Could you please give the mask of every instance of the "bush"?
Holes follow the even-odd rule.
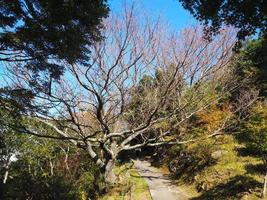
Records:
[[[179,176],[183,175],[185,177],[186,181],[190,182],[194,180],[194,176],[200,171],[214,163],[217,160],[212,157],[212,153],[217,150],[216,145],[215,147],[214,142],[212,139],[208,139],[210,140],[189,145],[185,145],[180,148],[174,147],[171,151],[169,163],[169,167],[170,171],[174,173],[175,176]],[[175,157],[175,152],[177,153]]]

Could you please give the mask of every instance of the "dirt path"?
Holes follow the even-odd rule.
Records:
[[[176,186],[172,184],[170,179],[166,176],[159,172],[156,168],[151,166],[149,162],[145,161],[135,160],[134,163],[136,168],[141,176],[145,179],[148,184],[150,191],[153,200],[187,200],[190,198],[185,194]]]

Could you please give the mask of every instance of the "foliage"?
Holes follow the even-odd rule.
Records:
[[[137,200],[141,199],[150,200],[151,198],[148,186],[146,182],[139,174],[136,169],[132,168],[131,164],[125,164],[118,166],[114,169],[117,176],[118,176],[119,182],[106,194],[102,197],[99,198],[99,200],[115,200],[128,199]]]
[[[82,195],[88,198],[95,198],[101,191],[104,187],[100,172],[94,164],[86,158],[87,156],[73,147],[70,148],[68,145],[63,142],[46,139],[40,139],[33,136],[23,135],[14,137],[10,137],[18,143],[12,148],[16,148],[16,156],[17,160],[12,163],[10,168],[9,177],[7,184],[3,185],[4,189],[3,198],[8,199],[25,199],[29,198],[34,199],[80,199]],[[11,135],[5,135],[5,137],[10,136]],[[11,145],[10,141],[7,145]]]
[[[35,108],[31,105],[31,101],[34,95],[33,94],[31,91],[24,89],[18,89],[14,88],[4,87],[5,88],[0,88],[0,106],[1,112],[5,112],[10,114],[10,116],[13,115],[13,117],[17,117],[19,113],[24,112],[28,109],[33,109]]]
[[[162,165],[167,165],[173,176],[180,184],[189,184],[194,186],[197,191],[202,193],[194,199],[239,199],[245,196],[248,196],[252,199],[260,199],[256,196],[260,194],[260,190],[262,178],[262,171],[257,168],[262,165],[262,161],[258,158],[253,156],[244,156],[239,152],[242,147],[231,135],[227,135],[225,134],[217,136],[216,137],[197,141],[196,142],[182,145],[176,145],[170,148],[167,148],[167,152],[160,151],[160,155],[164,154]],[[193,116],[186,128],[185,132],[190,132],[197,137],[202,137],[209,132],[217,130],[224,121],[225,117],[229,117],[233,115],[230,111],[230,106],[225,100],[224,104],[221,103],[212,105],[206,109]]]
[[[16,136],[13,130],[6,125],[15,126],[20,123],[21,119],[17,114],[16,109],[17,108],[14,109],[10,103],[11,102],[6,102],[2,101],[5,106],[6,107],[0,107],[0,177],[1,183],[3,182],[6,171],[10,164],[10,161],[13,156],[17,154],[17,148],[21,141],[21,138],[19,137],[16,139],[14,139]]]
[[[210,106],[207,110],[202,111],[197,114],[196,115],[193,122],[192,127],[196,127],[201,129],[205,132],[207,132],[209,133],[217,130],[224,122],[224,121],[226,118],[231,116],[232,114],[230,110],[229,105],[228,106],[226,102],[224,105],[220,106],[214,104]]]
[[[205,139],[205,141],[201,140],[204,136],[219,130],[225,119],[226,118],[232,115],[227,104],[220,106],[214,104],[202,111],[194,115],[193,117],[187,125],[185,132],[190,132],[189,136],[194,136],[194,138],[199,138],[199,140],[192,144],[186,144],[178,146],[174,146],[167,150],[167,162],[171,171],[178,177],[184,174],[188,174],[188,176],[184,179],[189,182],[193,182],[196,175],[208,167],[216,162],[217,157],[212,154],[220,150],[216,145],[218,138],[213,138]],[[187,137],[186,135],[180,137]]]
[[[214,150],[213,142],[212,141],[208,141],[203,144],[199,143],[193,146],[184,146],[180,151],[176,153],[175,158],[174,156],[169,158],[169,162],[168,167],[175,177],[184,177],[186,182],[192,183],[194,179],[194,177],[204,169],[214,162],[214,160],[211,156],[211,154]],[[184,176],[186,174],[189,176]],[[173,152],[172,154],[169,155],[173,155]]]
[[[250,152],[254,152],[257,156],[257,153],[266,165],[267,163],[267,106],[266,102],[258,102],[251,110],[251,115],[247,121],[243,123],[239,130],[238,137],[239,140],[245,144],[247,148]]]
[[[257,189],[261,185],[258,181],[251,177],[244,175],[237,175],[237,176],[230,178],[230,180],[225,183],[221,183],[210,189],[205,192],[199,196],[191,199],[194,200],[205,200],[210,199],[223,200],[227,199],[228,200],[242,199],[257,200],[262,199],[257,195],[253,194],[252,195],[250,191]]]
[[[100,31],[102,19],[107,16],[109,10],[105,1],[91,1],[85,0],[81,1],[73,0],[69,1],[53,0],[22,0],[16,1],[2,0],[0,5],[1,27],[1,33],[0,44],[1,42],[0,60],[7,61],[27,61],[21,64],[37,73],[43,70],[53,78],[58,79],[64,67],[53,59],[66,61],[72,64],[76,62],[83,62],[87,60],[89,51],[88,47],[94,42],[101,40]]]
[[[207,140],[205,144],[201,143],[189,144],[167,155],[169,160],[164,164],[170,163],[169,167],[175,167],[177,171],[171,173],[176,181],[181,185],[186,185],[186,187],[193,187],[193,189],[199,193],[195,199],[241,199],[245,197],[248,199],[261,199],[259,198],[261,191],[263,173],[257,168],[262,165],[262,161],[260,159],[250,155],[245,155],[241,154],[243,147],[232,135],[221,135],[214,139]],[[206,162],[210,159],[211,162]]]
[[[12,171],[13,177],[7,183],[4,187],[4,193],[2,198],[7,199],[25,199],[29,198],[34,199],[43,199],[41,200],[48,199],[74,199],[75,195],[69,193],[71,189],[71,183],[61,177],[53,177],[33,176],[26,171],[23,170],[21,162],[17,172]]]
[[[163,91],[164,89],[164,77],[166,80],[166,72],[164,72],[159,69],[158,71],[157,69],[154,75],[144,75],[138,83],[136,87],[132,88],[131,97],[130,101],[127,106],[127,109],[126,118],[131,125],[139,124],[143,121],[144,121],[146,116],[149,115],[153,111],[153,107],[151,103],[151,99],[155,99],[155,102],[159,97],[159,91]],[[157,113],[156,117],[161,117],[167,114],[171,109],[171,97],[167,100],[165,105],[161,107],[160,111]],[[170,97],[173,94],[169,94]]]
[[[227,0],[179,0],[182,4],[185,9],[189,10],[191,14],[206,25],[210,26],[208,29],[209,31],[214,32],[218,31],[221,26],[225,24],[227,25],[231,25],[239,29],[238,34],[239,39],[243,39],[247,36],[255,34],[258,31],[262,33],[265,33],[267,25],[267,10],[266,1],[258,0],[237,0],[233,1]]]
[[[16,63],[21,74],[31,70],[31,90],[21,89],[14,87],[10,87],[0,88],[0,107],[4,106],[8,101],[14,109],[19,112],[27,110],[34,109],[31,101],[38,89],[38,84],[42,84],[48,92],[54,80],[59,80],[64,71],[66,63],[74,64],[75,63],[83,64],[90,59],[90,46],[95,42],[99,42],[102,38],[101,32],[102,26],[102,20],[107,17],[109,10],[106,0],[95,1],[93,0],[69,0],[65,1],[61,0],[0,0],[0,61],[10,69],[10,65]]]
[[[126,114],[126,118],[129,123],[129,124],[134,125],[140,124],[140,122],[144,121],[147,114],[151,112],[149,108],[149,101],[151,98],[155,98],[152,96],[155,94],[153,94],[156,88],[156,82],[157,80],[153,77],[148,75],[144,75],[140,81],[137,87],[132,89],[131,101],[128,103],[127,108],[128,112]],[[146,115],[143,114],[144,111]]]
[[[247,43],[241,52],[237,62],[236,63],[236,73],[240,79],[243,79],[248,77],[250,80],[250,85],[247,87],[255,87],[260,90],[260,95],[265,96],[267,95],[267,41],[267,35],[266,35],[256,39],[252,40]]]
[[[158,23],[140,22],[131,10],[125,9],[125,16],[107,23],[106,35],[107,39],[91,48],[93,58],[88,65],[67,65],[68,73],[59,81],[52,84],[49,73],[39,77],[34,74],[31,67],[26,73],[21,66],[14,64],[9,78],[14,77],[15,84],[22,89],[26,87],[37,94],[33,100],[38,110],[27,110],[21,122],[22,127],[18,132],[32,135],[26,137],[26,141],[18,146],[18,161],[14,162],[24,169],[13,167],[13,174],[17,174],[17,179],[24,175],[30,184],[37,183],[33,192],[23,181],[17,186],[12,180],[7,185],[11,194],[14,187],[24,197],[29,194],[31,198],[36,198],[36,192],[44,194],[43,199],[59,198],[95,197],[97,191],[101,190],[102,177],[99,170],[105,173],[105,182],[114,183],[116,178],[113,174],[113,166],[120,153],[148,146],[172,145],[177,143],[198,142],[194,145],[183,145],[174,163],[179,168],[174,171],[179,173],[186,171],[194,176],[208,167],[216,161],[212,155],[216,149],[212,137],[224,128],[225,123],[231,116],[229,105],[212,105],[227,96],[230,90],[237,89],[228,65],[232,57],[231,49],[234,43],[230,30],[226,30],[215,40],[210,42],[203,40],[201,31],[194,27],[186,29],[181,33],[181,38],[166,31],[166,36],[160,31],[162,27]],[[62,192],[62,196],[54,190],[57,184]],[[131,184],[127,184],[126,191],[131,191]],[[57,139],[60,141],[52,141],[43,138]],[[31,77],[36,78],[36,82],[32,82]],[[86,150],[91,161],[84,153]],[[156,74],[150,75],[152,69]],[[36,85],[37,91],[31,88]]]
[[[148,18],[142,18],[131,8],[124,9],[122,14],[118,16],[112,16],[107,20],[104,35],[108,37],[103,41],[94,45],[91,49],[92,58],[87,65],[66,65],[67,72],[60,81],[51,83],[49,89],[43,87],[42,80],[35,84],[39,90],[33,101],[38,109],[26,112],[23,123],[27,124],[27,120],[32,122],[17,131],[37,136],[62,140],[66,143],[71,142],[73,146],[77,146],[87,152],[92,160],[96,163],[103,172],[107,181],[111,182],[115,179],[112,173],[112,165],[122,151],[128,151],[145,146],[170,144],[181,138],[170,137],[171,134],[175,134],[178,124],[188,120],[193,115],[218,97],[210,95],[219,84],[222,89],[218,93],[223,96],[229,88],[235,87],[232,80],[228,74],[228,64],[232,55],[231,47],[234,43],[233,38],[230,34],[231,30],[227,30],[214,41],[208,42],[202,39],[202,29],[195,27],[190,27],[179,33],[163,31],[160,23]],[[7,77],[13,80],[18,87],[32,89],[31,70],[22,73],[15,62]],[[137,99],[129,110],[127,107],[135,97]],[[125,119],[126,115],[131,116],[128,124]],[[210,87],[206,88],[208,81]],[[47,77],[40,77],[45,79],[46,82]]]

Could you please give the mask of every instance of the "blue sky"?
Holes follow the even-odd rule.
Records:
[[[144,9],[144,10],[149,12],[150,13],[154,15],[152,16],[158,17],[159,15],[169,22],[171,26],[177,30],[181,30],[182,28],[187,26],[196,22],[196,21],[193,17],[188,11],[184,9],[178,0],[108,0],[108,2],[110,6],[111,12],[116,12],[120,10],[126,1],[128,5],[133,3],[139,7],[145,8]]]
[[[120,12],[125,2],[130,5],[133,3],[137,6],[143,8],[143,11],[147,11],[148,12],[156,18],[156,17],[160,16],[165,20],[169,22],[172,28],[178,31],[187,26],[196,22],[196,21],[190,13],[184,9],[178,0],[108,0],[108,3],[110,7],[111,12]],[[1,73],[3,73],[2,65],[0,65],[0,80],[1,78]]]

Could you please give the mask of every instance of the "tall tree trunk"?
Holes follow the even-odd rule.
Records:
[[[109,154],[106,159],[107,159],[106,162],[103,162],[94,151],[90,142],[87,142],[87,150],[90,156],[98,166],[104,174],[105,181],[107,185],[112,184],[114,184],[116,180],[116,176],[113,170],[115,165],[116,155],[117,157],[117,152],[115,151],[114,150],[116,146],[116,144],[114,141],[111,145],[113,149],[113,150],[110,156]],[[103,149],[105,150],[105,148],[103,145]]]
[[[3,184],[6,184],[8,177],[9,172],[8,167],[5,172],[4,179],[3,180]]]
[[[110,184],[114,184],[116,181],[116,176],[113,170],[115,165],[115,161],[114,159],[110,159],[107,164],[105,168],[105,175],[104,173],[106,183]]]
[[[6,184],[8,177],[9,172],[9,168],[11,164],[11,160],[10,157],[9,157],[6,164],[5,168],[5,172],[3,182],[3,184]]]
[[[52,161],[51,160],[49,161],[50,167],[50,173],[52,177],[54,174],[54,165]]]
[[[69,147],[68,145],[67,151],[63,151],[65,152],[65,160],[64,160],[67,171],[71,174],[68,163],[68,157],[69,151]]]
[[[267,168],[266,170],[264,180],[263,188],[262,197],[265,198],[266,197],[266,193],[267,181]]]

